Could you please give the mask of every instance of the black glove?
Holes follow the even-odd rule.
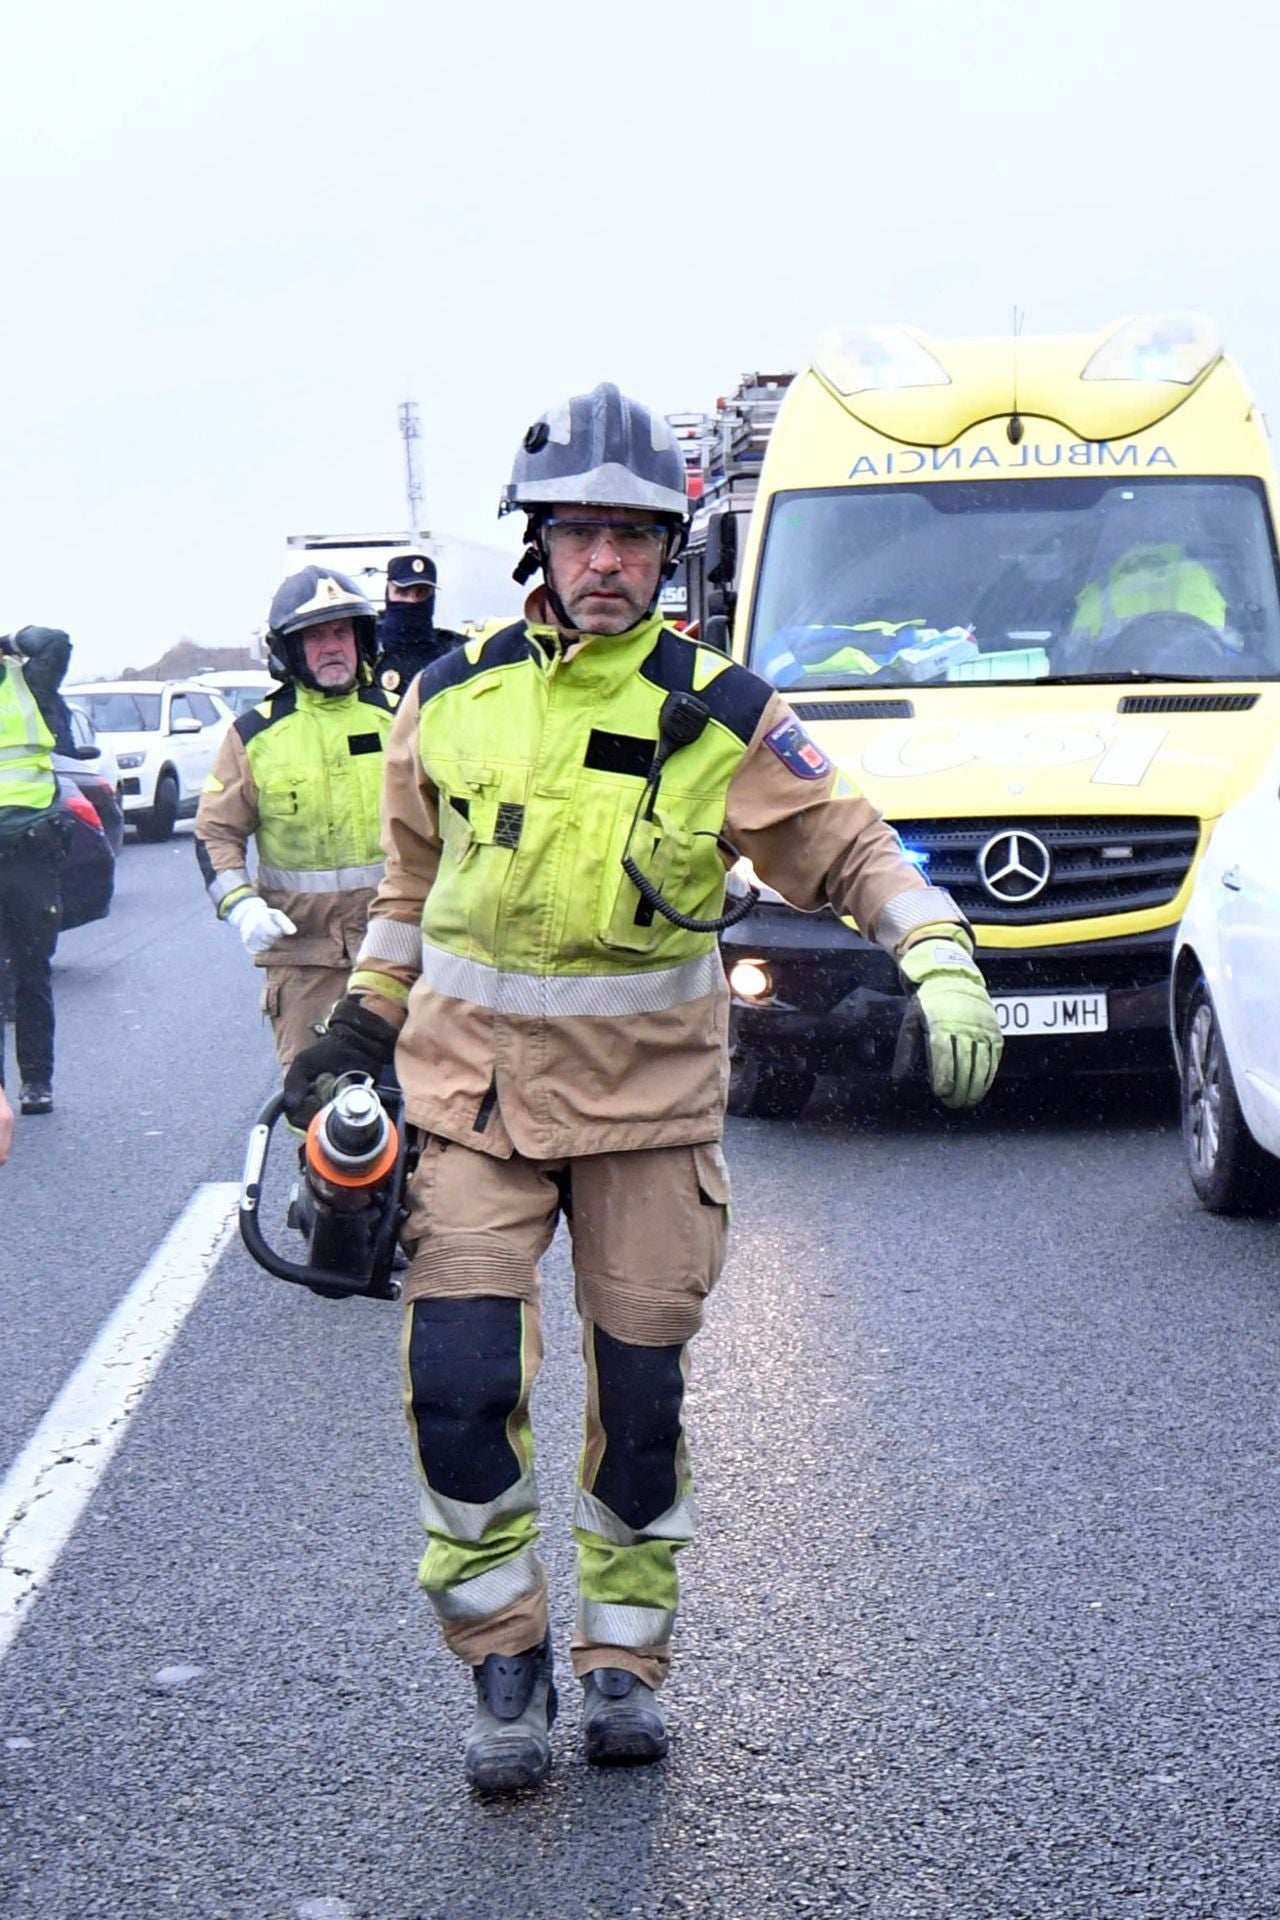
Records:
[[[367,1010],[359,999],[348,995],[338,1002],[331,1013],[323,1036],[297,1056],[287,1070],[283,1087],[286,1117],[291,1125],[302,1130],[332,1095],[333,1085],[341,1075],[354,1072],[366,1073],[375,1079],[393,1057],[398,1036],[397,1030],[388,1022]]]

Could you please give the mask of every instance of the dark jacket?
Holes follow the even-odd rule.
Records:
[[[435,627],[430,618],[431,608],[395,601],[388,604],[377,623],[377,650],[373,672],[374,684],[385,692],[399,696],[425,668],[463,642],[464,636],[451,630]]]

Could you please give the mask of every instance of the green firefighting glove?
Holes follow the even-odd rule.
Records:
[[[914,991],[902,1026],[892,1076],[899,1080],[910,1072],[923,1042],[932,1092],[943,1105],[956,1110],[979,1104],[993,1083],[1003,1047],[1003,1038],[981,972],[973,961],[967,935],[958,927],[948,927],[945,934],[934,930],[911,946],[898,961],[901,974]]]
[[[359,999],[349,995],[337,1002],[319,1039],[296,1056],[286,1072],[283,1088],[286,1118],[292,1127],[303,1130],[333,1095],[334,1083],[344,1074],[354,1072],[366,1073],[376,1081],[383,1068],[392,1061],[398,1036],[393,1025],[367,1010]]]

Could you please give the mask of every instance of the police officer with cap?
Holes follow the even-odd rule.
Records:
[[[463,635],[434,625],[434,604],[437,581],[436,563],[420,550],[408,550],[391,556],[386,573],[386,607],[378,622],[377,651],[374,673],[375,684],[390,694],[399,695],[418,673],[463,640]]]

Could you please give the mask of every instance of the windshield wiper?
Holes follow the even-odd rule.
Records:
[[[888,680],[879,676],[851,681],[848,676],[806,676],[802,682],[776,689],[786,698],[821,691],[837,691],[857,696],[885,691],[899,692],[918,683],[899,680]]]
[[[1110,684],[1141,683],[1147,684],[1163,682],[1197,684],[1215,683],[1222,676],[1169,672],[1158,672],[1136,669],[1125,669],[1116,671],[1073,674],[1055,674],[1036,677],[1035,683],[1041,685],[1056,684],[1103,685]]]

